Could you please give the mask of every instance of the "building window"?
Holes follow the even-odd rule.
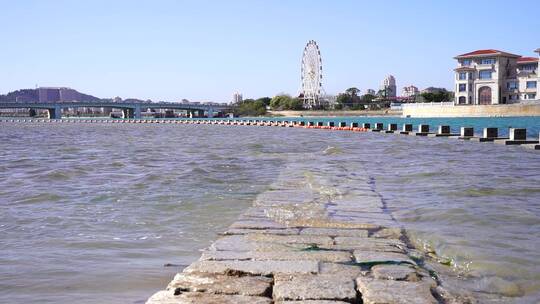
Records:
[[[527,94],[528,99],[535,99],[536,98],[536,94],[534,93],[530,94]]]
[[[459,84],[459,92],[465,92],[466,90],[466,84]]]
[[[495,59],[491,58],[484,58],[486,59],[481,59],[480,62],[481,65],[488,65],[495,64]]]
[[[463,59],[462,62],[462,66],[470,66],[471,64],[471,60],[469,59]]]
[[[463,72],[460,72],[459,75],[459,80],[466,80],[467,73]]]
[[[526,88],[529,89],[533,89],[537,87],[537,82],[535,81],[527,81],[526,84]]]
[[[469,80],[473,80],[473,73],[471,72],[469,72]]]
[[[534,64],[526,64],[528,65],[523,65],[521,68],[521,70],[528,71],[534,71],[536,69],[536,65]]]
[[[514,95],[509,95],[509,99],[512,100],[519,100],[519,95],[512,94]]]
[[[483,70],[479,72],[479,79],[492,79],[492,71],[490,70]]]
[[[458,98],[458,104],[466,104],[466,97],[462,96]]]
[[[518,89],[518,82],[514,81],[510,81],[512,82],[507,82],[507,89],[512,90]]]
[[[481,87],[479,90],[479,99],[478,104],[483,105],[487,105],[491,104],[492,96],[491,88],[489,87]]]

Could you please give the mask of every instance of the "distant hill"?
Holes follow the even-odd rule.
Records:
[[[39,99],[38,93],[37,89],[23,89],[15,91],[14,91],[4,95],[0,95],[0,102],[16,102],[18,98],[19,99],[31,101],[38,101]]]
[[[0,95],[0,102],[39,102],[39,89],[23,89],[10,92],[4,95]],[[72,89],[66,88],[61,89],[70,94],[68,94],[70,101],[102,101],[103,99],[90,95],[82,93]]]

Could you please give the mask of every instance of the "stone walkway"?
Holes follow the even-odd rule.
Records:
[[[453,298],[440,284],[431,271],[427,270],[424,265],[426,255],[410,246],[406,236],[386,209],[380,195],[372,189],[369,178],[357,174],[358,168],[342,168],[330,161],[326,164],[312,163],[307,158],[292,164],[269,190],[258,196],[253,206],[249,209],[202,254],[201,258],[175,276],[165,290],[157,292],[148,300],[146,304],[191,303],[261,303],[304,303],[308,304],[355,303],[375,304],[392,303],[466,303],[470,301]]]

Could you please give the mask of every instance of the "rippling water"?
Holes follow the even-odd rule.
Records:
[[[69,124],[60,125],[0,123],[0,209],[1,213],[0,230],[0,302],[19,303],[84,303],[139,303],[166,284],[180,268],[198,258],[200,249],[204,248],[248,206],[258,194],[269,188],[284,169],[294,168],[302,156],[335,158],[336,174],[345,166],[369,175],[399,224],[408,229],[415,243],[433,251],[451,265],[438,267],[447,285],[477,295],[484,300],[500,299],[504,302],[528,303],[540,300],[540,154],[522,148],[443,139],[377,134],[282,128],[171,125]]]

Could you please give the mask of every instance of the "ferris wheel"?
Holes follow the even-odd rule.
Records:
[[[307,107],[311,108],[318,105],[322,87],[322,61],[320,51],[316,41],[310,40],[306,46],[303,53],[301,69],[302,89],[303,99],[304,97],[304,103]]]

